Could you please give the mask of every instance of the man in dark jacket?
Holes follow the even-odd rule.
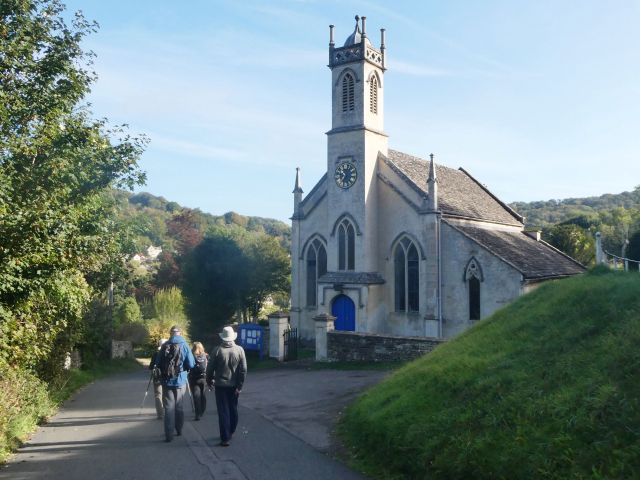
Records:
[[[165,440],[170,443],[173,439],[174,430],[179,437],[181,435],[184,422],[183,400],[186,390],[188,370],[195,366],[195,360],[191,351],[184,338],[180,335],[181,331],[178,326],[173,326],[170,331],[171,336],[167,342],[161,347],[160,356],[165,355],[169,348],[169,344],[176,344],[180,349],[180,357],[182,361],[178,368],[177,376],[167,377],[163,375],[162,382],[162,386],[164,413],[164,424]],[[160,364],[164,361],[161,359]]]
[[[215,385],[215,393],[221,441],[219,445],[228,446],[238,423],[238,398],[246,378],[247,366],[244,349],[234,343],[238,334],[229,325],[219,334],[223,342],[218,348],[210,362],[207,369],[207,382],[209,386]]]

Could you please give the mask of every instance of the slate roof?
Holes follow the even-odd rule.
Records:
[[[318,279],[318,283],[329,283],[333,284],[337,283],[360,284],[382,284],[386,282],[378,272],[362,272],[340,271],[338,272],[328,272]]]
[[[541,280],[550,278],[568,276],[582,273],[587,269],[579,263],[543,241],[538,241],[521,231],[499,231],[471,226],[453,225],[449,222],[445,222],[494,254],[521,272],[526,280]]]
[[[438,183],[438,205],[443,214],[511,225],[522,225],[523,218],[498,199],[484,186],[462,169],[457,170],[436,164],[436,175]],[[389,149],[388,156],[380,155],[379,157],[417,192],[423,196],[427,196],[427,181],[429,169],[429,161],[397,151]]]

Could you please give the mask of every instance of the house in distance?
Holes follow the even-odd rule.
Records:
[[[292,224],[292,259],[291,322],[303,339],[314,339],[314,317],[322,313],[335,315],[335,330],[393,335],[446,338],[452,337],[544,281],[579,274],[585,270],[582,265],[541,240],[538,232],[525,232],[523,219],[464,169],[454,169],[436,163],[433,156],[426,160],[389,148],[384,128],[384,103],[386,59],[385,32],[382,28],[380,48],[374,48],[366,33],[366,17],[356,17],[355,29],[341,47],[334,44],[334,27],[330,26],[329,59],[332,95],[332,125],[327,134],[327,172],[304,198],[298,171],[295,182]]]

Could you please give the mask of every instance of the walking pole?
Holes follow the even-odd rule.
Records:
[[[192,396],[191,390],[189,385],[189,381],[187,381],[186,386],[187,384],[187,389],[189,393],[190,399],[191,399],[192,413],[196,412],[195,411],[193,395]]]
[[[148,389],[149,391],[150,384],[153,378],[153,371],[152,371],[150,376],[148,384],[140,407],[140,410],[138,414],[139,415],[141,414],[144,404],[145,401],[148,394]]]

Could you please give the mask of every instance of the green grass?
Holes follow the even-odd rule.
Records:
[[[486,479],[543,478],[640,478],[640,275],[597,271],[587,275],[545,284],[453,340],[440,346],[432,353],[403,367],[362,397],[348,409],[339,431],[349,447],[352,464],[374,478],[461,478]]]

